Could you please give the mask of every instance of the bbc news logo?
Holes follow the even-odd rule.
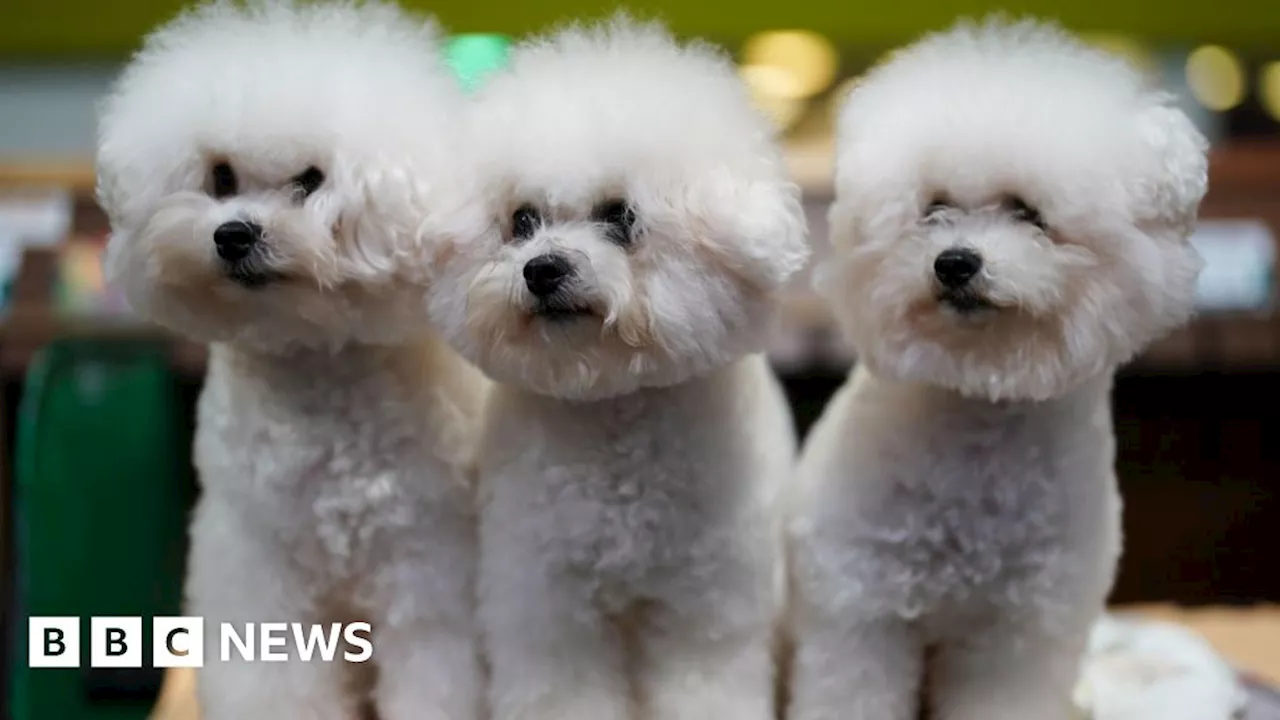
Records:
[[[340,657],[344,662],[365,663],[373,657],[370,623],[332,624],[279,623],[220,623],[218,630],[217,661],[270,662],[334,662]],[[89,666],[95,668],[142,668],[144,634],[142,617],[92,617],[90,621],[89,648]],[[31,617],[28,624],[29,666],[33,668],[81,668],[81,617]],[[152,621],[152,665],[157,668],[202,667],[206,663],[204,618],[195,617],[155,617]]]

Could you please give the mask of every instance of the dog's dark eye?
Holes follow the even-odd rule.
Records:
[[[1023,200],[1015,196],[1010,198],[1006,201],[1006,205],[1012,217],[1017,221],[1031,224],[1043,230],[1047,227],[1039,211],[1029,205]]]
[[[294,178],[292,182],[304,198],[309,196],[321,187],[325,180],[325,175],[319,168],[312,166]]]
[[[943,212],[952,208],[952,207],[945,199],[935,198],[926,208],[923,215],[924,218],[929,219],[934,217]]]
[[[523,205],[515,211],[512,220],[512,237],[518,239],[527,239],[533,236],[541,224],[541,217],[537,209],[530,205]]]
[[[212,178],[212,193],[214,198],[225,198],[235,195],[239,189],[236,175],[229,163],[223,162],[214,165],[211,172]]]
[[[630,244],[632,237],[632,229],[636,220],[635,214],[631,207],[623,200],[611,200],[596,207],[592,214],[595,221],[609,225],[609,238],[620,245]]]

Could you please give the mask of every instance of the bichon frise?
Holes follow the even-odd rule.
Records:
[[[349,720],[363,702],[373,703],[381,720],[476,720],[483,697],[473,622],[474,498],[468,475],[484,379],[442,343],[424,335],[423,284],[438,240],[477,232],[485,217],[469,210],[454,130],[464,104],[460,89],[438,61],[434,25],[385,5],[267,3],[239,6],[222,2],[192,11],[152,35],[109,96],[101,121],[98,157],[100,196],[113,224],[107,269],[140,314],[212,346],[194,452],[204,491],[194,518],[188,584],[189,613],[207,618],[206,660],[198,682],[204,720],[288,719]],[[301,660],[292,632],[281,638],[288,662],[219,661],[221,624],[230,623],[242,639],[250,622],[304,623],[325,623],[324,645],[339,644],[336,660]],[[343,659],[346,649],[327,623],[371,622],[377,683],[367,702]]]
[[[491,705],[496,720],[764,719],[772,717],[771,640],[781,599],[781,527],[773,504],[794,460],[795,440],[788,408],[776,380],[760,354],[779,289],[807,260],[807,244],[797,187],[788,180],[768,122],[754,109],[729,60],[701,45],[680,46],[662,28],[621,19],[597,27],[575,27],[516,49],[510,71],[493,78],[477,100],[475,121],[495,226],[455,256],[431,289],[437,322],[464,353],[497,380],[481,431],[481,621],[492,671]]]
[[[1068,717],[1071,692],[1087,637],[1112,583],[1121,543],[1109,398],[1114,368],[1190,316],[1201,261],[1188,240],[1206,184],[1206,142],[1186,117],[1128,65],[1042,23],[992,20],[928,37],[871,72],[853,92],[839,117],[836,196],[831,212],[834,255],[819,271],[818,284],[857,350],[860,365],[827,409],[804,449],[792,532],[795,654],[792,720],[915,720],[922,695],[937,720],[1057,720]]]

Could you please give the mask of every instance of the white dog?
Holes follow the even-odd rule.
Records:
[[[928,37],[871,72],[848,99],[839,121],[836,199],[831,214],[835,257],[819,271],[819,284],[859,354],[861,365],[832,402],[805,447],[792,532],[795,654],[791,720],[915,720],[922,695],[936,720],[1058,720],[1068,717],[1070,694],[1089,632],[1112,583],[1121,541],[1109,398],[1114,368],[1190,315],[1200,260],[1187,240],[1206,186],[1206,142],[1187,119],[1124,62],[1089,48],[1049,25],[995,20]]]
[[[474,499],[468,478],[483,379],[442,343],[424,336],[423,281],[438,240],[480,232],[485,216],[470,214],[455,130],[463,104],[459,89],[439,63],[434,26],[383,5],[206,5],[153,34],[120,80],[103,111],[98,158],[101,199],[113,222],[108,268],[139,313],[212,346],[194,454],[204,492],[193,522],[188,588],[189,611],[208,621],[200,694],[204,720],[350,720],[360,704],[373,703],[381,720],[476,720],[483,698],[473,621]],[[302,661],[291,634],[284,642],[289,662],[220,662],[219,626],[263,621],[314,623],[371,622],[377,682],[371,696],[351,678],[343,644],[333,662]]]
[[[762,720],[772,717],[771,641],[781,598],[781,527],[773,503],[794,459],[794,432],[784,396],[760,354],[779,287],[806,262],[807,246],[797,188],[787,179],[767,121],[755,111],[729,60],[701,45],[679,46],[663,29],[619,19],[608,25],[569,29],[516,50],[510,72],[492,79],[477,101],[475,126],[485,151],[494,227],[458,254],[432,287],[434,311],[450,339],[500,383],[487,408],[481,442],[481,619],[492,669],[491,705],[496,720]]]

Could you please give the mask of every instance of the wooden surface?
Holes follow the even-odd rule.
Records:
[[[82,193],[92,193],[95,186],[95,174],[92,162],[80,160],[62,160],[50,162],[18,162],[8,161],[0,163],[0,189],[36,187],[64,187]]]
[[[194,691],[195,687],[195,669],[178,668],[168,670],[159,700],[150,720],[198,720],[198,711],[196,707]]]

